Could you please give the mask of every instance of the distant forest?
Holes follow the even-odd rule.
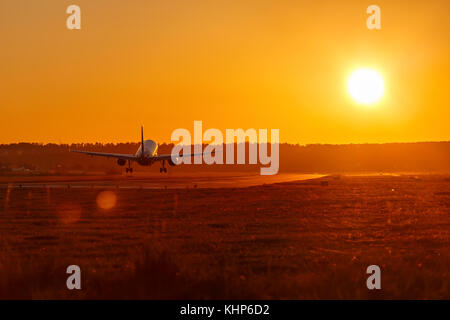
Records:
[[[450,142],[423,142],[419,143],[360,144],[338,145],[302,145],[279,144],[280,168],[279,172],[317,173],[398,172],[435,172],[450,173]],[[43,174],[77,174],[102,173],[109,174],[122,172],[123,168],[117,165],[114,159],[88,156],[69,152],[70,149],[84,150],[102,152],[125,153],[134,154],[139,146],[138,143],[101,144],[75,144],[69,145],[19,143],[17,144],[0,145],[0,175]],[[187,172],[198,171],[238,171],[259,172],[260,165],[259,160],[257,165],[182,165],[175,167],[170,167],[169,171],[183,171]],[[137,171],[159,172],[159,162],[150,167],[141,167],[135,163],[133,167]],[[174,145],[162,144],[159,148],[159,153],[169,153]],[[247,164],[249,146],[246,144]]]

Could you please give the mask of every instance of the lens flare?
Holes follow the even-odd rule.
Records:
[[[96,201],[99,208],[106,210],[113,209],[111,208],[115,207],[117,201],[117,197],[115,193],[111,191],[103,191],[98,194]]]

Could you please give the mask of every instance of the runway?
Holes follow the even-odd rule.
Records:
[[[136,174],[132,176],[119,175],[99,176],[56,176],[34,177],[4,177],[0,178],[0,188],[92,188],[107,189],[111,188],[132,189],[175,189],[198,188],[238,188],[300,180],[306,180],[319,178],[325,176],[317,174],[279,174],[271,176],[263,176],[256,174],[246,174],[238,173],[236,174],[201,174],[197,175],[193,174],[173,175]]]

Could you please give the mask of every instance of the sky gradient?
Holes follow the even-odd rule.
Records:
[[[249,128],[280,129],[280,142],[307,144],[312,143],[370,143],[450,140],[450,25],[448,0],[379,0],[369,1],[347,0],[286,1],[250,0],[172,0],[168,1],[64,0],[0,0],[0,37],[2,44],[0,55],[0,143],[23,142],[116,142],[139,141],[139,125],[144,124],[146,137],[161,142],[169,142],[172,131],[178,128],[193,130],[193,120],[202,120],[204,129]],[[372,68],[383,74],[387,93],[380,102],[370,107],[361,107],[350,98],[346,86],[349,73],[360,67]],[[382,12],[382,30],[372,32],[366,28],[366,8],[372,4],[380,5]],[[71,4],[80,5],[82,14],[82,30],[66,29],[66,7]]]

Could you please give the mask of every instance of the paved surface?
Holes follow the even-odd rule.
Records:
[[[0,188],[106,188],[150,189],[180,188],[235,188],[302,180],[314,179],[324,176],[315,174],[280,174],[272,176],[263,176],[256,174],[203,174],[197,175],[190,174],[188,175],[142,175],[126,176],[122,175],[110,176],[60,176],[38,177],[3,177],[0,181]]]

